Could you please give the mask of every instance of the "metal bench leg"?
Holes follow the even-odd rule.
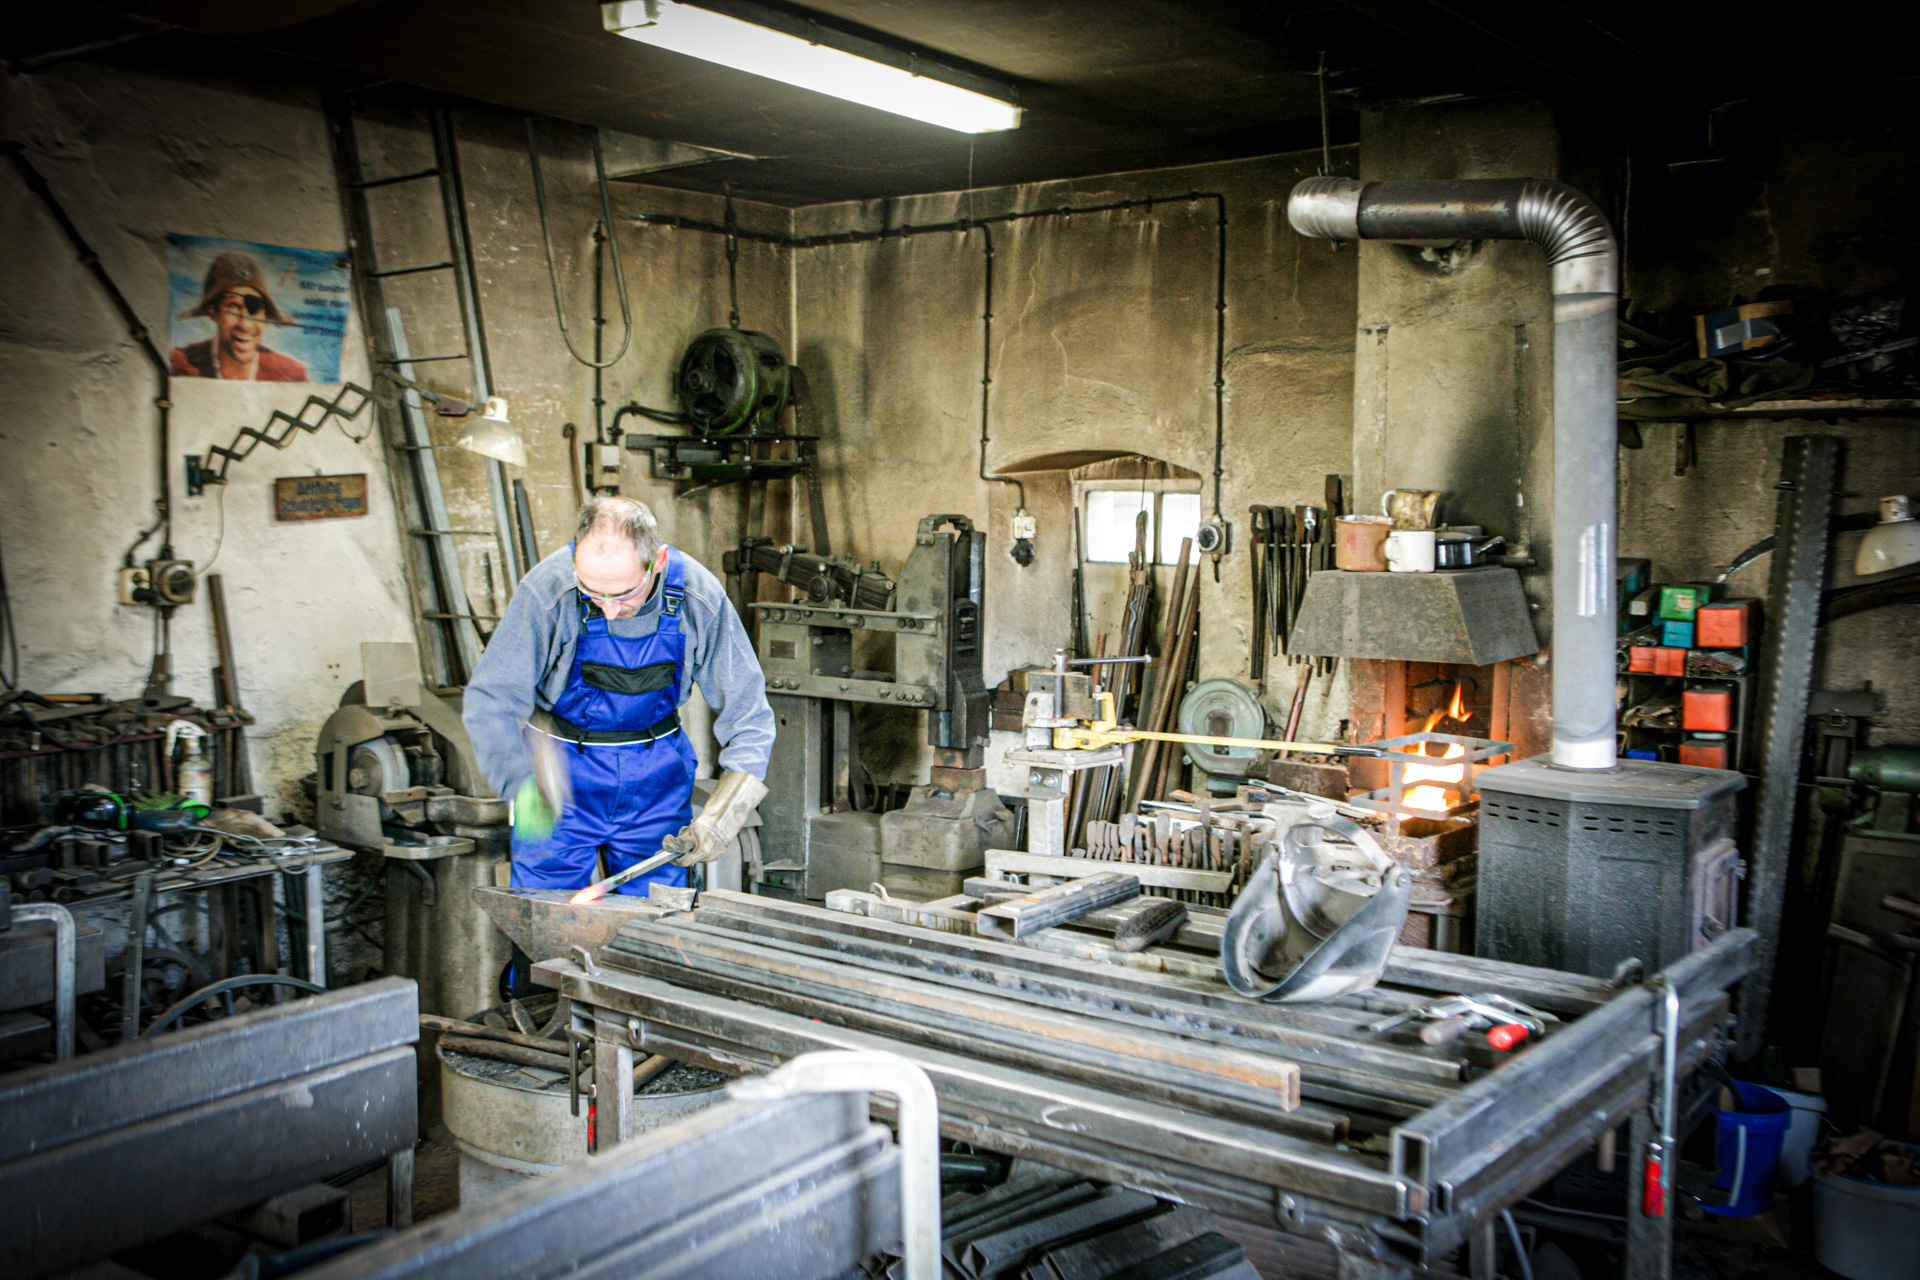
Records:
[[[387,1165],[387,1210],[389,1227],[400,1228],[411,1226],[413,1222],[413,1201],[415,1158],[415,1149],[411,1146],[389,1155]]]

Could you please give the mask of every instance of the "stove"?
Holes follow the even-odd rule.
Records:
[[[1651,974],[1724,932],[1736,922],[1737,886],[1743,867],[1734,842],[1737,794],[1747,782],[1738,772],[1623,759],[1612,772],[1557,768],[1542,757],[1489,768],[1476,779],[1480,794],[1479,867],[1475,955],[1604,977],[1632,958]]]

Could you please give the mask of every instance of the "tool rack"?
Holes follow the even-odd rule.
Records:
[[[832,1048],[894,1050],[923,1066],[937,1087],[944,1136],[1177,1198],[1226,1216],[1334,1244],[1353,1275],[1399,1276],[1474,1241],[1476,1276],[1496,1217],[1622,1124],[1629,1125],[1628,1275],[1635,1280],[1668,1275],[1672,1218],[1641,1215],[1642,1155],[1652,1144],[1664,1070],[1660,988],[1669,983],[1681,1001],[1672,1072],[1685,1075],[1718,1052],[1730,1011],[1729,989],[1751,970],[1754,935],[1738,929],[1642,985],[1611,986],[1603,980],[1463,956],[1398,947],[1380,988],[1327,1003],[1272,1006],[1235,997],[1200,952],[1222,918],[1200,916],[1173,946],[1123,956],[1091,935],[1069,947],[985,939],[746,895],[706,893],[692,912],[623,903],[619,916],[585,920],[560,903],[528,901],[547,938],[588,944],[535,970],[575,1003],[575,1019],[613,1083],[599,1119],[603,1144],[628,1132],[619,1079],[638,1053],[659,1053],[734,1074],[759,1072],[804,1052]],[[1369,1033],[1373,1023],[1441,996],[1492,992],[1556,1014],[1560,1025],[1508,1054],[1477,1044],[1431,1047]],[[1297,1065],[1300,1102],[1287,1105],[1263,1065]]]

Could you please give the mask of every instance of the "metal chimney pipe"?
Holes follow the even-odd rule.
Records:
[[[1291,194],[1287,215],[1296,232],[1316,238],[1410,240],[1523,239],[1542,247],[1548,258],[1554,307],[1554,343],[1552,764],[1565,768],[1606,771],[1616,766],[1615,699],[1617,459],[1616,450],[1616,311],[1619,288],[1619,250],[1607,219],[1589,197],[1562,183],[1530,179],[1360,182],[1327,175],[1304,180]]]

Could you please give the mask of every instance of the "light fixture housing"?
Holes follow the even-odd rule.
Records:
[[[526,467],[528,459],[525,441],[517,429],[510,424],[507,400],[501,397],[488,397],[480,415],[464,425],[454,441],[454,446],[520,468]]]
[[[1858,577],[1887,572],[1920,562],[1920,521],[1914,520],[1908,495],[1889,495],[1879,500],[1880,522],[1869,529],[1857,550],[1854,571]]]
[[[712,0],[702,7],[670,0],[622,0],[601,5],[604,28],[625,38],[969,134],[1018,128],[1022,111],[1010,86],[918,58],[914,54],[744,0]]]

